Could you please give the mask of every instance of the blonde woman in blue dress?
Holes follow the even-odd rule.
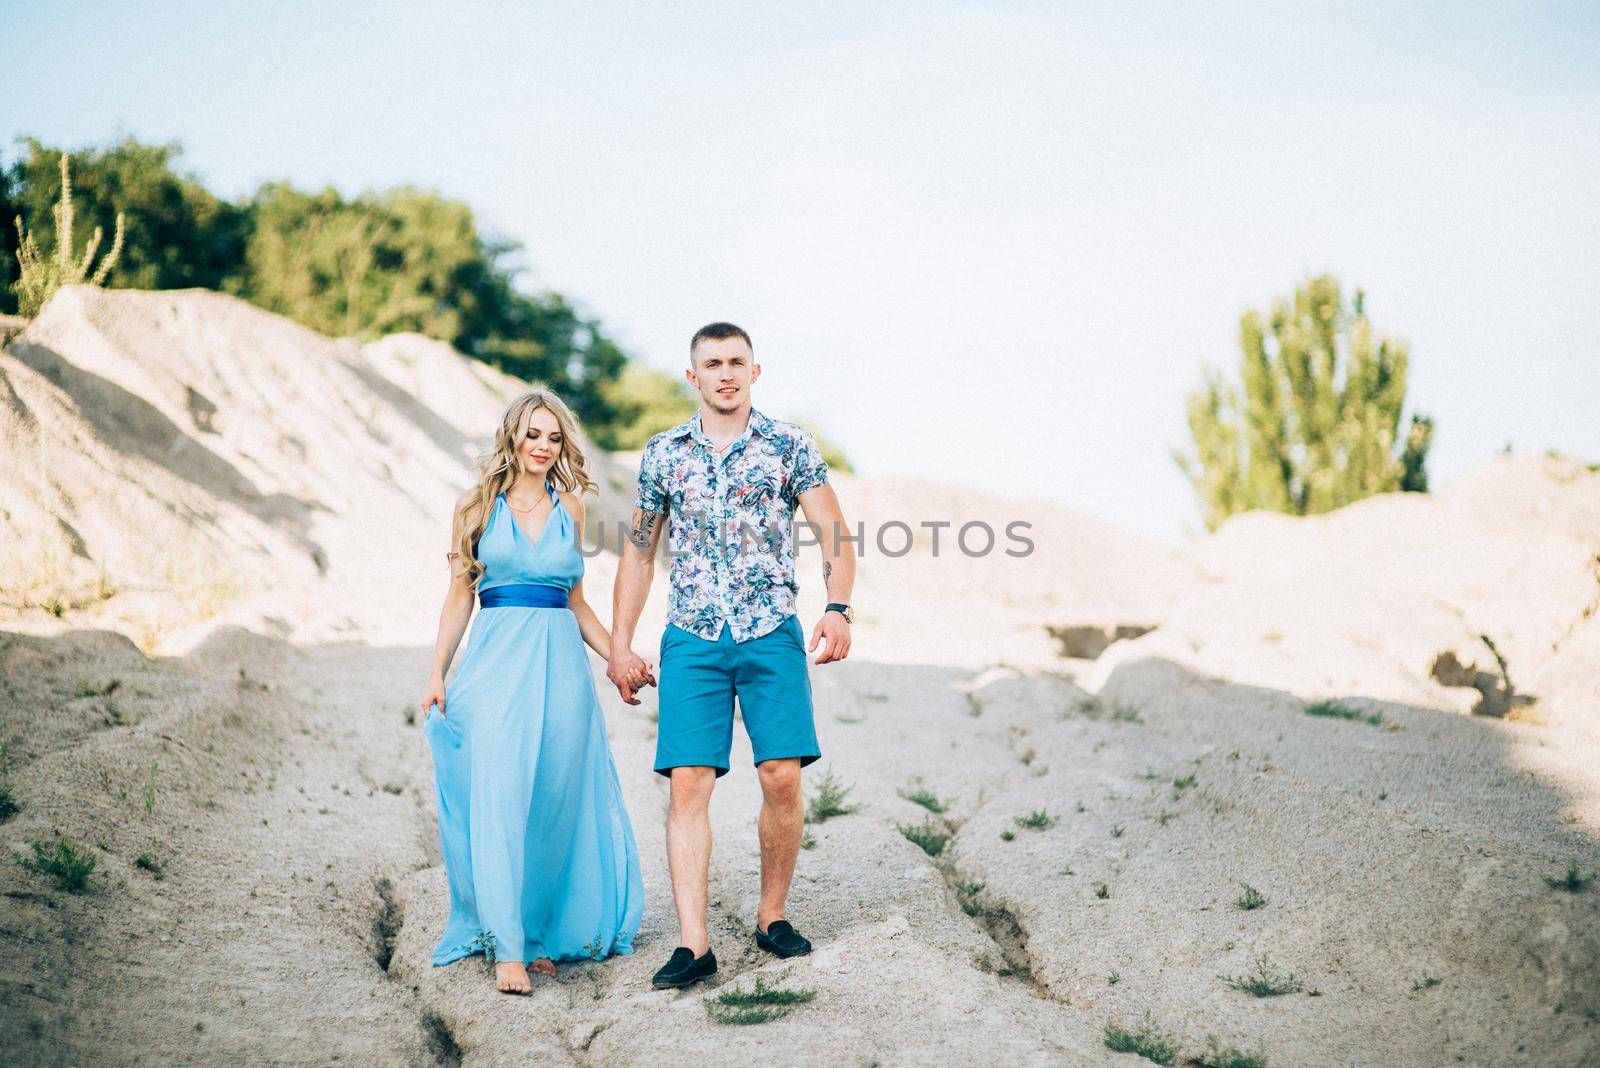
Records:
[[[451,581],[442,609],[431,677],[423,700],[424,728],[435,762],[439,835],[450,891],[450,917],[431,959],[443,966],[468,955],[493,952],[498,990],[525,995],[531,991],[530,972],[553,976],[556,962],[629,953],[642,916],[643,888],[638,856],[584,645],[608,658],[611,637],[583,596],[582,493],[595,491],[568,406],[549,390],[534,388],[515,399],[504,412],[493,447],[478,460],[479,484],[457,501],[451,538]],[[463,659],[448,685],[444,678],[477,600],[479,609]],[[639,685],[655,684],[648,662],[636,670]]]

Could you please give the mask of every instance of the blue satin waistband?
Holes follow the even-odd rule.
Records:
[[[567,608],[569,604],[568,591],[562,587],[545,584],[507,584],[479,591],[479,604],[481,608],[502,607],[522,607]]]

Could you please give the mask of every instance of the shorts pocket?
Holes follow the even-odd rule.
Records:
[[[804,657],[806,651],[806,641],[804,631],[797,616],[790,616],[779,629],[787,632],[798,652]]]

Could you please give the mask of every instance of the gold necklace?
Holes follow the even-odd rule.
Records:
[[[537,509],[539,502],[527,508],[518,508],[510,502],[509,495],[506,499],[507,505],[515,512],[522,514],[527,514]]]

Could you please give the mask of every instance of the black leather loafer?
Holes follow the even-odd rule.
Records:
[[[797,932],[788,921],[779,919],[772,922],[764,933],[758,926],[755,932],[755,939],[758,947],[773,953],[782,958],[786,958],[809,954],[812,948],[811,943]]]
[[[656,989],[685,987],[716,974],[717,964],[714,954],[709,948],[703,956],[696,958],[690,948],[680,946],[676,948],[668,962],[653,975],[652,986]]]

